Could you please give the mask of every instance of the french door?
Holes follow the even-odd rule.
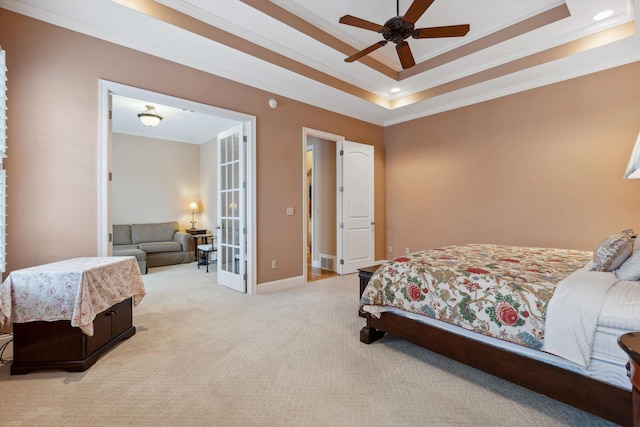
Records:
[[[246,292],[246,169],[246,142],[242,124],[218,135],[218,212],[219,224],[217,228],[218,256],[218,280],[220,284],[241,292]]]

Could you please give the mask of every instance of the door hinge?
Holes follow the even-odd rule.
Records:
[[[109,233],[108,241],[111,242],[113,241],[113,234],[111,233]]]
[[[245,234],[247,234],[247,229],[245,226],[243,229],[243,234],[247,235]]]
[[[108,116],[109,120],[112,120],[113,116],[112,118],[112,110],[109,110],[109,114]]]
[[[248,137],[245,135],[243,135],[243,141],[244,143],[248,142]]]
[[[344,265],[344,259],[340,259],[340,264],[343,265]]]
[[[339,155],[342,156],[344,155],[344,150],[340,150]]]
[[[112,181],[112,172],[109,172],[108,175],[108,181]]]
[[[247,275],[248,274],[244,273],[243,278],[243,279],[246,283],[247,279]]]
[[[344,192],[344,186],[340,186],[339,188],[339,192]]]
[[[343,229],[344,228],[344,224],[342,221],[339,225],[339,227]]]
[[[247,182],[245,181],[244,180],[242,185],[244,190],[245,189],[247,188]]]

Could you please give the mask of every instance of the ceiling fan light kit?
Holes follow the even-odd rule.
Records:
[[[346,58],[345,62],[353,62],[384,46],[390,41],[396,44],[396,50],[403,69],[411,68],[416,64],[406,38],[412,37],[416,39],[427,38],[460,37],[466,35],[470,29],[469,24],[423,28],[415,29],[415,23],[431,5],[436,0],[414,0],[404,16],[399,16],[399,0],[397,0],[397,11],[398,15],[387,20],[385,24],[381,25],[349,15],[342,16],[339,21],[340,23],[380,33],[384,39]]]

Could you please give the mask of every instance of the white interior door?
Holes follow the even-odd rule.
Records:
[[[218,212],[219,224],[217,228],[218,258],[218,283],[243,293],[246,292],[246,180],[245,140],[242,126],[237,126],[218,135]]]
[[[337,143],[338,157],[337,177],[339,190],[338,195],[338,256],[339,260],[338,269],[340,274],[348,274],[356,272],[358,268],[366,267],[374,264],[375,252],[374,185],[374,147],[369,145],[346,141]]]

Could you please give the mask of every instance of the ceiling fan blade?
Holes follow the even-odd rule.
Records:
[[[415,29],[412,35],[412,37],[417,39],[426,38],[458,37],[464,36],[469,32],[470,28],[469,24],[465,24],[461,25],[458,25]]]
[[[381,32],[384,28],[384,26],[377,24],[349,15],[344,15],[346,16],[341,17],[339,21],[340,23],[356,27],[373,31],[377,32]]]
[[[410,23],[415,24],[416,22],[424,13],[431,5],[435,0],[414,0],[414,1],[402,18],[406,22]]]
[[[370,53],[387,44],[387,40],[383,40],[376,43],[360,51],[353,55],[352,55],[345,59],[345,62],[353,62],[366,55]]]
[[[408,43],[405,41],[400,42],[396,46],[397,53],[401,63],[403,69],[407,69],[412,67],[416,64],[414,59]]]

